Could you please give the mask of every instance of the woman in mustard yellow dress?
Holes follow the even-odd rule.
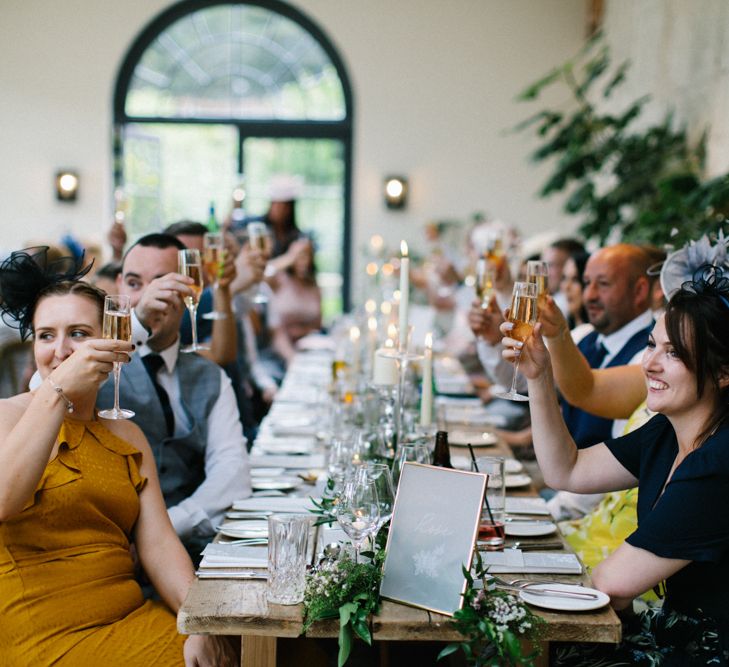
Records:
[[[106,380],[114,362],[127,360],[132,344],[101,338],[104,293],[84,283],[61,278],[80,275],[75,266],[61,276],[46,267],[44,249],[16,252],[0,266],[3,317],[13,317],[23,336],[34,332],[34,354],[42,382],[36,390],[0,402],[0,666],[47,665],[123,667],[233,665],[233,654],[225,640],[200,636],[183,637],[177,633],[175,615],[194,577],[192,565],[169,520],[164,505],[150,448],[139,428],[128,420],[100,420],[94,409],[98,387]],[[134,542],[140,563],[164,602],[145,601],[135,578],[130,544]]]

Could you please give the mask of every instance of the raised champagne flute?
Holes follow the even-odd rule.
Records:
[[[496,230],[491,230],[488,234],[485,242],[484,259],[496,270],[498,270],[505,260],[503,241],[503,236],[501,232]]]
[[[523,282],[516,282],[513,288],[511,305],[508,320],[514,325],[508,336],[523,343],[531,334],[537,320],[537,287],[535,283]],[[505,393],[495,393],[494,395],[500,398],[517,401],[528,401],[528,397],[517,392],[516,387],[519,359],[518,355],[515,360],[512,381],[510,390]]]
[[[189,286],[194,294],[184,296],[184,301],[190,315],[192,334],[192,344],[184,347],[179,351],[187,353],[210,349],[209,347],[198,343],[196,318],[198,305],[203,286],[203,278],[201,257],[199,249],[190,248],[178,251],[178,269],[180,274],[187,276],[193,279],[194,283]]]
[[[219,282],[223,269],[226,251],[225,246],[224,236],[222,232],[209,232],[204,234],[203,247],[203,262],[206,274],[213,288],[213,307],[215,307],[216,298],[219,287]],[[213,310],[202,315],[203,319],[216,320],[224,319],[228,317],[227,313]]]
[[[491,299],[495,293],[495,272],[493,267],[485,258],[481,258],[477,262],[476,270],[475,287],[476,294],[481,302],[481,307],[484,309],[488,308]]]
[[[548,271],[548,266],[546,262],[538,260],[531,260],[527,262],[526,275],[526,282],[533,283],[537,286],[537,300],[538,312],[541,312],[542,308],[546,305],[546,300],[548,293],[547,289]]]
[[[266,259],[270,256],[272,243],[270,231],[267,225],[262,222],[252,222],[247,225],[248,236],[251,247],[262,252]],[[267,303],[268,298],[261,288],[260,283],[252,297],[252,301],[257,304],[262,304]]]
[[[104,303],[104,307],[102,331],[102,338],[110,340],[118,340],[130,342],[132,336],[130,297],[125,295],[106,295]],[[114,387],[114,404],[112,408],[99,411],[99,416],[108,419],[128,419],[134,417],[135,413],[128,409],[122,409],[119,405],[119,386],[121,366],[122,362],[114,361],[113,365]]]

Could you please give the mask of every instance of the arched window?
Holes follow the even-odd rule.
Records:
[[[280,0],[252,0],[248,2],[223,2],[212,0],[183,0],[158,16],[133,43],[121,66],[114,97],[115,147],[115,182],[123,186],[127,199],[127,225],[133,238],[181,219],[206,220],[210,203],[214,203],[219,220],[232,212],[234,191],[244,178],[246,215],[264,214],[268,204],[267,185],[273,175],[283,173],[297,176],[304,185],[296,207],[299,226],[313,235],[317,243],[317,262],[328,316],[347,306],[350,230],[352,95],[344,65],[328,38],[310,19]]]

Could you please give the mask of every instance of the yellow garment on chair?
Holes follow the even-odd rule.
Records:
[[[49,665],[121,667],[180,666],[184,664],[182,646],[185,638],[177,633],[174,614],[162,603],[145,601],[135,578],[129,539],[139,512],[139,494],[146,482],[138,470],[143,455],[131,445],[117,437],[98,422],[66,419],[60,429],[58,455],[48,463],[33,495],[20,513],[0,525],[0,666]]]

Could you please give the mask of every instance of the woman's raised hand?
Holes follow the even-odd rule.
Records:
[[[50,375],[55,383],[62,387],[65,395],[72,401],[81,397],[91,390],[96,390],[107,378],[113,367],[113,362],[129,362],[129,354],[134,348],[133,343],[112,339],[92,339],[84,342],[55,368]]]
[[[565,335],[569,335],[569,328],[566,320],[562,312],[551,296],[547,296],[545,303],[540,310],[539,315],[539,321],[542,325],[542,335],[547,338],[556,338]]]
[[[518,356],[519,362],[519,371],[529,379],[535,379],[546,373],[551,376],[551,366],[550,357],[542,336],[543,324],[537,323],[529,337],[524,343],[509,337],[509,332],[514,326],[512,322],[506,321],[499,327],[504,336],[501,344],[505,347],[502,351],[502,357],[510,362],[514,362]]]

